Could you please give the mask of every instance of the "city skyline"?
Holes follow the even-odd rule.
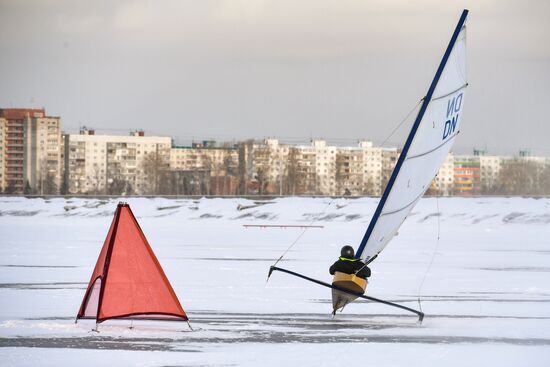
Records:
[[[67,1],[45,2],[19,2],[2,0],[0,4],[0,43],[5,55],[0,62],[0,76],[4,86],[0,91],[0,106],[47,107],[51,115],[61,115],[65,131],[75,132],[83,125],[106,131],[129,131],[136,128],[186,141],[208,138],[223,140],[275,137],[283,141],[322,138],[330,142],[341,141],[345,144],[366,139],[381,143],[425,93],[462,7],[470,8],[468,52],[469,86],[462,129],[454,151],[468,154],[474,148],[483,148],[494,154],[514,154],[525,148],[536,154],[550,155],[547,139],[550,133],[545,103],[550,97],[546,86],[550,81],[550,27],[544,16],[550,11],[548,3],[537,1],[527,3],[516,1],[451,4],[429,1],[414,6],[404,2],[324,2],[246,1],[162,2],[78,3]],[[406,123],[386,145],[401,146],[408,131]],[[24,16],[25,28],[19,26]]]
[[[290,144],[274,139],[225,142],[205,141],[185,146],[177,145],[170,136],[152,136],[141,130],[134,130],[129,135],[96,134],[95,130],[82,127],[78,134],[62,133],[61,117],[48,115],[45,109],[0,109],[0,193],[15,194],[32,194],[187,195],[245,195],[252,194],[357,196],[381,194],[402,152],[398,148],[379,147],[369,140],[346,146],[333,145],[324,140],[313,140],[307,144]],[[494,155],[482,150],[477,150],[470,154],[464,155],[447,152],[436,176],[426,188],[428,194],[470,196],[474,194],[519,194],[538,195],[550,193],[550,157],[536,156],[524,150],[513,156]]]

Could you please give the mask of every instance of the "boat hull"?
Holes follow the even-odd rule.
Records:
[[[349,274],[338,272],[336,272],[333,279],[332,285],[339,288],[347,290],[356,293],[364,294],[368,281],[353,274]],[[358,297],[347,293],[342,292],[336,289],[332,289],[333,314],[339,309],[343,308],[349,303],[353,301]]]

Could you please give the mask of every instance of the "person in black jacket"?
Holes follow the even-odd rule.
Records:
[[[341,250],[341,255],[337,261],[330,267],[329,271],[332,276],[336,271],[348,274],[354,274],[360,277],[365,279],[371,275],[371,270],[359,259],[355,259],[354,249],[348,245],[344,245]]]

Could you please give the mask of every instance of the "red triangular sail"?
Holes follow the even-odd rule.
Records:
[[[184,321],[188,320],[187,316],[142,231],[128,204],[119,204],[116,211],[107,236],[95,267],[82,303],[77,318],[94,318],[98,323],[108,319],[123,318],[130,318]]]

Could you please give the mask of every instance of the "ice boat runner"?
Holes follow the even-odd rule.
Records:
[[[128,204],[124,203],[119,203],[105,241],[94,269],[75,322],[79,319],[96,319],[96,325],[108,319],[129,319],[183,321],[188,322],[188,318],[181,305]]]
[[[448,154],[459,131],[467,84],[466,75],[466,19],[469,11],[465,9],[462,13],[430,86],[417,115],[399,158],[364,236],[360,243],[355,257],[364,261],[367,265],[373,261],[395,235],[403,222],[428,188]],[[273,266],[270,270],[270,274],[274,271],[282,271],[337,290],[333,295],[334,312],[355,298],[362,298],[380,302],[414,312],[422,319],[424,313],[400,305],[363,295],[366,284],[357,284],[361,281],[352,275],[336,273],[333,284],[322,282],[291,271]],[[346,278],[342,283],[342,277]]]

